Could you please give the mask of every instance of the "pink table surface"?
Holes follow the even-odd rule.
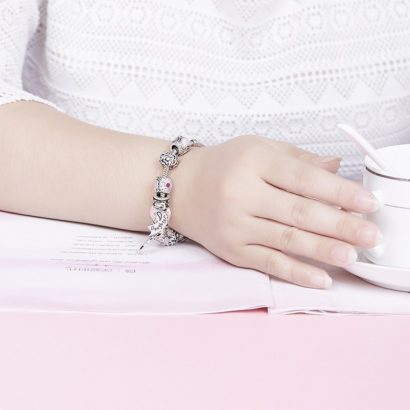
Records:
[[[410,316],[270,316],[261,311],[255,313],[236,313],[194,316],[124,316],[60,313],[0,313],[0,410],[163,410],[241,409],[356,410],[393,410],[410,409]]]

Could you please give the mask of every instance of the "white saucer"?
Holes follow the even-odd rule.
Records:
[[[377,265],[371,262],[360,252],[357,261],[344,268],[349,272],[375,285],[394,290],[410,292],[410,268],[394,267],[389,266]]]

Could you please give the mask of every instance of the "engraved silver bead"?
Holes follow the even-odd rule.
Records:
[[[178,155],[182,155],[189,151],[190,148],[192,144],[191,140],[185,137],[179,136],[171,142],[171,149],[177,151]]]
[[[168,206],[166,202],[165,201],[161,201],[155,200],[152,205],[155,209],[164,211],[165,210],[166,210]]]
[[[165,152],[160,155],[160,159],[159,160],[162,166],[167,166],[171,169],[177,166],[178,164],[178,157],[177,153],[173,151],[168,151],[170,152]]]
[[[158,222],[158,221],[161,217],[161,213],[165,212],[166,213],[168,218],[167,219],[169,220],[171,216],[171,212],[170,208],[163,209],[159,209],[157,208],[153,205],[150,210],[150,215],[154,223]]]

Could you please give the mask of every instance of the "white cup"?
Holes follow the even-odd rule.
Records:
[[[367,155],[364,160],[365,166],[363,177],[363,186],[380,200],[380,209],[371,214],[367,214],[365,218],[374,222],[379,228],[383,236],[382,243],[373,248],[363,250],[365,256],[375,264],[398,267],[410,267],[410,144],[383,147],[377,150],[382,159],[394,166],[395,174],[382,171]]]

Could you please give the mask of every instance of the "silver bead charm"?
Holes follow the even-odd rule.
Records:
[[[154,223],[155,223],[161,219],[162,219],[162,217],[161,213],[166,213],[169,221],[171,214],[171,212],[169,208],[165,206],[163,207],[159,207],[154,204],[154,205],[151,206],[150,212],[150,216]],[[160,204],[164,204],[163,202]]]
[[[189,139],[185,137],[181,136],[179,136],[171,142],[171,150],[175,150],[178,154],[180,156],[184,155],[186,153],[194,146],[204,146],[195,139]]]
[[[158,176],[154,182],[154,191],[168,194],[171,192],[172,188],[172,181],[170,177],[164,176]]]
[[[171,145],[171,149],[177,151],[178,155],[182,155],[189,151],[190,148],[192,143],[190,139],[180,136],[177,137],[177,138],[173,140]]]
[[[164,246],[170,246],[175,244],[184,240],[184,236],[168,226],[171,216],[171,211],[169,207],[169,199],[173,186],[172,180],[168,175],[168,171],[178,165],[179,161],[179,156],[183,155],[187,152],[194,146],[204,146],[196,140],[180,136],[172,141],[170,151],[164,152],[160,155],[159,161],[163,167],[163,175],[156,178],[154,182],[154,188],[153,203],[150,209],[150,215],[152,220],[152,224],[148,226],[150,232],[147,240],[139,248],[140,252],[146,244],[153,240]]]
[[[178,164],[178,157],[175,151],[168,151],[170,152],[165,152],[160,155],[160,159],[159,160],[162,166],[167,166],[171,169],[176,167]]]

